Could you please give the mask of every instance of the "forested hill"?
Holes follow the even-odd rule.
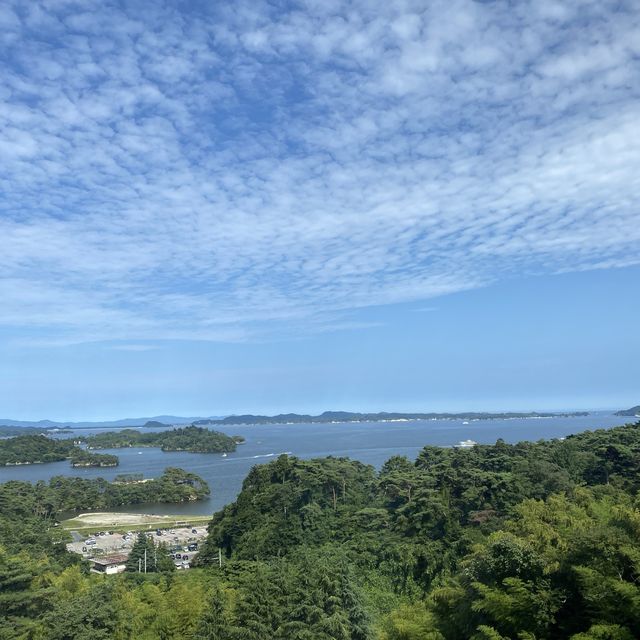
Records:
[[[624,417],[636,417],[640,416],[640,404],[629,409],[617,411],[614,415]]]
[[[459,639],[640,638],[640,514],[636,502],[640,481],[640,423],[614,429],[590,432],[547,442],[477,446],[471,449],[425,447],[414,463],[402,457],[390,458],[377,475],[373,468],[347,459],[329,458],[305,461],[285,456],[251,471],[236,502],[214,516],[201,562],[210,566],[219,547],[233,560],[265,560],[292,556],[292,563],[307,548],[339,550],[357,567],[357,572],[376,585],[385,580],[393,593],[406,595],[406,603],[383,621],[381,637],[391,639]]]
[[[515,412],[497,413],[476,412],[454,413],[403,413],[395,412],[361,413],[338,411],[326,411],[318,415],[311,415],[291,413],[272,416],[256,415],[234,415],[219,419],[204,419],[193,422],[197,425],[281,424],[294,423],[360,422],[398,421],[411,420],[476,420],[553,417],[587,416],[589,412],[555,413],[541,413],[537,412],[519,413]]]
[[[207,453],[228,452],[235,451],[237,443],[243,441],[243,437],[237,436],[232,437],[220,432],[209,430],[202,427],[190,426],[159,432],[143,432],[132,429],[102,433],[90,436],[86,436],[82,439],[90,449],[135,447],[158,447],[165,451],[183,451]]]

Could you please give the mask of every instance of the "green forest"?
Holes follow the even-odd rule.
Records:
[[[72,453],[79,450],[71,440],[58,440],[42,435],[25,435],[0,439],[0,466],[7,465],[42,463],[60,461],[71,457]]]
[[[425,447],[414,461],[394,456],[379,470],[345,458],[300,459],[284,456],[251,470],[236,501],[213,516],[196,568],[183,572],[158,562],[151,573],[140,575],[133,564],[120,576],[90,575],[84,562],[64,551],[64,534],[54,524],[57,509],[86,508],[103,499],[107,489],[98,485],[91,494],[81,480],[56,478],[48,485],[13,482],[0,485],[0,638],[82,639],[349,640],[630,640],[640,637],[640,425],[588,432],[558,440],[477,446],[469,449]],[[122,490],[133,490],[142,483],[122,484]]]
[[[168,467],[160,477],[153,479],[110,482],[102,478],[93,479],[62,476],[55,476],[47,483],[40,481],[33,483],[18,481],[11,481],[0,484],[0,518],[2,522],[0,530],[9,531],[11,524],[11,514],[19,507],[26,507],[31,512],[44,518],[46,522],[54,521],[57,513],[64,511],[98,510],[113,509],[125,505],[149,503],[176,503],[200,500],[210,495],[210,490],[206,482],[197,475],[178,468]],[[0,544],[7,545],[7,539],[3,534],[0,540]],[[40,525],[37,529],[42,530],[44,525]]]
[[[189,426],[168,431],[154,432],[143,432],[133,429],[126,429],[119,431],[106,432],[82,438],[90,449],[138,447],[157,447],[164,451],[183,451],[205,453],[218,453],[235,451],[237,444],[244,440],[239,436],[229,436],[223,433],[196,426]]]
[[[109,467],[118,466],[119,460],[117,456],[109,454],[99,454],[88,451],[84,449],[76,448],[71,455],[70,461],[72,467]]]
[[[111,467],[120,464],[117,456],[106,454],[95,454],[76,446],[75,442],[69,439],[59,440],[43,435],[25,435],[0,439],[0,466],[47,463],[69,459],[72,467]]]

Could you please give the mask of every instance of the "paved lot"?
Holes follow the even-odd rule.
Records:
[[[114,554],[128,554],[136,540],[138,532],[130,532],[125,534],[105,531],[94,531],[92,536],[71,531],[74,542],[67,544],[67,549],[88,559]],[[180,556],[175,558],[176,565],[183,569],[198,551],[188,551],[187,546],[194,543],[200,544],[206,537],[207,532],[205,526],[179,528],[159,530],[162,534],[158,536],[156,531],[146,532],[156,545],[165,544],[172,554]]]

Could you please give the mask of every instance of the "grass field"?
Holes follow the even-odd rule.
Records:
[[[187,517],[183,515],[160,515],[125,513],[97,512],[81,514],[60,523],[64,529],[77,531],[100,530],[119,531],[148,530],[189,526],[206,524],[210,521],[212,516],[204,515],[191,515]]]

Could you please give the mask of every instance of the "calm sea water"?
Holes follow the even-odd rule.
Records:
[[[72,469],[67,461],[16,467],[0,467],[0,483],[10,480],[45,481],[57,475],[112,479],[120,473],[142,473],[147,477],[158,477],[167,466],[180,467],[198,474],[208,482],[212,492],[209,501],[179,505],[137,505],[119,510],[134,512],[211,514],[235,499],[248,472],[254,465],[269,462],[283,452],[303,458],[309,458],[332,455],[348,457],[379,467],[392,455],[405,455],[413,460],[424,445],[450,446],[469,438],[483,444],[493,444],[499,437],[512,444],[519,441],[556,438],[590,429],[611,427],[623,424],[625,420],[610,413],[595,413],[584,417],[495,420],[469,422],[444,420],[429,421],[358,423],[236,426],[227,428],[226,433],[243,435],[247,442],[224,458],[218,454],[201,454],[181,452],[163,452],[158,449],[140,448],[103,450],[120,456],[120,466],[112,469]],[[81,429],[58,437],[96,433],[113,429],[88,430]]]

